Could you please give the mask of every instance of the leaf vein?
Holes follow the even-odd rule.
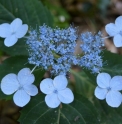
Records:
[[[9,11],[5,6],[0,3],[0,5],[9,15],[13,17],[14,20],[15,16],[11,13]]]
[[[45,101],[41,101],[43,102],[40,102],[33,107],[28,111],[23,119],[23,120],[26,119],[27,115],[36,107]]]
[[[65,119],[66,119],[69,124],[71,124],[64,114],[61,112],[61,113]]]
[[[34,123],[35,124],[39,119],[40,118],[44,115],[49,111],[52,109],[48,109],[47,111],[42,114],[41,115],[41,116],[36,119]]]
[[[69,106],[73,109],[78,113],[79,113],[79,114],[83,120],[85,124],[86,124],[86,123],[83,117],[79,111],[75,108],[74,109],[71,105],[67,105]]]

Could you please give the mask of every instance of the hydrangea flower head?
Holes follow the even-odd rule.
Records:
[[[30,64],[33,64],[37,66],[41,66],[46,70],[50,68],[51,66],[51,73],[55,75],[63,74],[64,75],[69,71],[72,64],[76,64],[75,65],[78,63],[78,59],[77,58],[74,54],[74,51],[77,44],[76,43],[77,38],[76,29],[70,26],[70,27],[65,29],[61,29],[57,27],[53,29],[54,28],[49,27],[44,24],[45,25],[40,26],[39,29],[40,30],[33,30],[29,31],[29,37],[27,38],[27,42],[26,42],[28,46],[29,56],[28,60]]]
[[[107,33],[111,36],[113,36],[113,41],[115,46],[118,47],[122,47],[122,16],[119,16],[117,19],[116,17],[115,24],[114,23],[110,23],[105,26],[105,29]]]
[[[102,52],[101,48],[104,44],[103,43],[102,35],[101,32],[99,32],[95,35],[94,35],[90,32],[84,32],[86,33],[82,33],[81,36],[82,43],[81,46],[80,46],[84,54],[84,55],[80,60],[79,65],[85,67],[87,69],[92,71],[92,73],[99,73],[101,68],[103,65],[103,61],[101,55],[100,57],[101,50]]]
[[[55,108],[59,106],[61,102],[67,104],[71,103],[74,99],[74,96],[72,92],[69,88],[66,88],[66,87],[68,83],[68,82],[65,76],[64,75],[60,75],[58,76],[57,76],[53,79],[55,80],[53,80],[49,78],[45,79],[41,82],[40,87],[41,91],[45,94],[47,94],[45,98],[45,101],[47,105],[51,108]]]
[[[22,24],[22,20],[18,18],[16,18],[11,24],[5,23],[0,25],[0,37],[5,38],[4,42],[5,46],[9,47],[12,46],[17,42],[18,38],[22,38],[27,32],[28,28],[28,25],[26,24]]]
[[[15,92],[14,96],[13,97],[14,103],[18,106],[22,107],[26,105],[30,100],[30,96],[35,96],[38,92],[38,90],[36,86],[32,84],[34,82],[35,78],[33,74],[31,74],[31,72],[29,68],[24,68],[19,71],[18,75],[17,75],[13,73],[8,74],[4,77],[3,78],[1,82],[1,89],[3,93],[9,95],[14,93]]]
[[[107,104],[112,107],[119,107],[120,103],[121,105],[122,100],[122,96],[120,92],[118,91],[122,90],[122,76],[114,76],[112,79],[111,76],[109,74],[105,73],[100,73],[99,75],[98,73],[97,79],[97,83],[98,85],[95,90],[95,96],[99,99],[101,100],[106,99]]]

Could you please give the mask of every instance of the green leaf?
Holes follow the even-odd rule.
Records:
[[[94,90],[94,85],[90,82],[92,82],[83,70],[79,72],[76,72],[72,70],[69,71],[74,75],[75,79],[75,92],[83,95],[88,98],[92,98]]]
[[[105,100],[99,100],[96,98],[94,99],[95,105],[96,106],[99,113],[101,113],[101,117],[102,117],[100,120],[101,124],[121,124],[122,122],[122,104],[121,106],[117,108],[113,108],[108,105]]]
[[[13,73],[18,74],[18,73],[21,69],[26,67],[31,69],[35,66],[33,65],[31,65],[27,64],[28,60],[27,56],[14,56],[16,57],[11,57],[7,59],[1,64],[0,65],[0,71],[1,69],[0,74],[0,82],[4,76],[10,73]],[[33,72],[35,76],[35,80],[34,84],[38,85],[42,79],[44,75],[45,71],[41,69],[35,69],[35,71]],[[3,94],[0,88],[0,99],[9,99],[9,94],[8,96]]]
[[[32,27],[35,28],[38,26],[43,25],[44,23],[48,25],[48,26],[52,26],[53,24],[53,20],[51,14],[46,7],[45,8],[41,2],[42,1],[36,0],[0,0],[0,24],[3,23],[11,23],[15,18],[19,18],[22,19],[23,23],[26,24],[27,24]],[[19,39],[15,46],[9,47],[9,48],[4,46],[4,39],[1,39],[0,42],[0,50],[1,50],[5,52],[10,55],[28,55],[28,53],[26,49],[25,40],[24,38],[20,39]]]
[[[4,41],[0,38],[0,50],[1,50],[8,54],[9,55],[14,55],[12,56],[19,55],[28,55],[27,47],[26,42],[26,40],[24,38],[20,39],[19,40],[16,44],[11,47],[7,47],[4,45]]]
[[[40,94],[34,97],[33,97],[29,104],[24,107],[21,112],[21,117],[20,115],[19,122],[22,124],[41,124],[39,123],[46,124],[98,124],[99,122],[99,114],[97,113],[95,108],[87,99],[80,95],[75,95],[75,99],[73,103],[69,104],[63,104],[59,107],[54,109],[48,108],[44,100],[44,95]]]
[[[91,73],[91,70],[88,70],[84,68],[83,70],[89,78],[90,79],[92,84],[95,85],[96,85],[96,78],[98,74],[95,74]]]
[[[51,15],[47,8],[43,6],[44,5],[40,2],[42,1],[36,0],[0,0],[0,23],[4,23],[6,22],[10,23],[11,22],[16,18],[20,18],[22,19],[24,23],[29,24],[27,25],[34,27],[32,26],[36,27],[38,25],[42,25],[44,23],[50,26],[52,26],[53,20]]]
[[[122,75],[122,55],[120,55],[106,51],[104,51],[103,56],[104,63],[106,60],[106,62],[101,71],[104,72],[106,72],[113,76],[118,75]]]
[[[46,71],[41,68],[36,68],[33,73],[35,77],[35,82],[33,83],[37,86],[38,86],[44,77],[45,72]]]
[[[0,81],[3,77],[4,76],[9,73],[18,73],[19,70],[25,67],[27,67],[27,64],[28,60],[27,56],[17,56],[8,58],[4,61],[3,61],[2,65],[1,63],[0,65],[0,71],[1,69],[0,74]]]

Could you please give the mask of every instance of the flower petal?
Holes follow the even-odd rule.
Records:
[[[3,78],[1,82],[1,89],[3,93],[9,95],[14,93],[19,87],[20,86],[18,80],[17,81],[17,76],[16,75],[11,73],[12,74],[8,74],[4,77]]]
[[[114,107],[119,107],[121,103],[122,99],[122,96],[120,92],[111,90],[112,91],[108,92],[108,94],[106,96],[106,101],[109,106]]]
[[[111,79],[110,84],[110,86],[112,90],[122,90],[122,76],[115,76]]]
[[[111,36],[115,36],[118,32],[119,33],[120,30],[117,28],[115,24],[111,23],[110,23],[106,25],[105,28],[106,32]]]
[[[31,75],[31,70],[28,68],[24,68],[20,70],[18,74],[18,79],[20,83],[20,84],[24,85],[28,85],[33,83],[35,79],[34,75],[32,73]]]
[[[116,27],[121,31],[122,31],[122,16],[118,16],[120,17],[116,18],[115,23]]]
[[[10,36],[11,35],[10,28],[10,24],[6,23],[2,24],[0,26],[0,37],[5,38]]]
[[[27,85],[23,86],[24,89],[27,93],[28,94],[31,96],[33,96],[37,95],[38,91],[37,87],[35,85],[31,84],[29,85]]]
[[[48,94],[52,93],[54,90],[55,89],[53,85],[53,80],[49,78],[42,80],[40,84],[40,89],[43,93]]]
[[[114,41],[114,45],[117,47],[122,47],[122,36],[120,34],[116,34],[118,35],[114,36],[113,41]]]
[[[10,47],[14,45],[17,41],[18,39],[14,36],[16,35],[12,35],[8,37],[4,40],[4,42],[5,46]]]
[[[61,90],[65,89],[68,83],[67,78],[63,75],[58,75],[60,76],[56,76],[54,79],[53,83],[55,88],[59,90]]]
[[[58,96],[59,100],[63,103],[67,103],[66,104],[70,103],[74,100],[74,96],[72,92],[69,88],[66,88],[66,89],[59,91],[58,92]]]
[[[111,76],[107,73],[99,73],[97,77],[97,82],[98,86],[102,88],[106,88],[109,87],[110,79],[111,81]]]
[[[15,34],[17,38],[21,38],[26,34],[28,29],[28,25],[27,24],[23,24],[25,25],[20,26],[16,32],[16,34]]]
[[[22,89],[20,90],[19,90],[15,93],[13,97],[14,103],[18,106],[22,107],[26,105],[30,100],[30,95],[29,95]]]
[[[95,89],[95,92],[94,93],[97,98],[101,100],[105,99],[108,91],[107,89],[104,89],[97,86]]]
[[[55,108],[59,106],[60,104],[60,102],[57,96],[57,94],[53,93],[51,94],[46,95],[45,100],[46,104],[51,108]]]
[[[11,29],[11,32],[16,32],[21,25],[22,27],[22,20],[18,18],[17,18],[14,20],[13,21],[10,25]]]

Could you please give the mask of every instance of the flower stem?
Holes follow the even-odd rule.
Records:
[[[59,108],[57,121],[57,124],[59,124],[60,118],[61,114],[60,116],[61,112],[60,114],[60,108]]]
[[[102,40],[109,38],[113,36],[108,36],[101,39],[104,39]]]
[[[34,71],[37,66],[35,66],[31,71],[31,73]]]

